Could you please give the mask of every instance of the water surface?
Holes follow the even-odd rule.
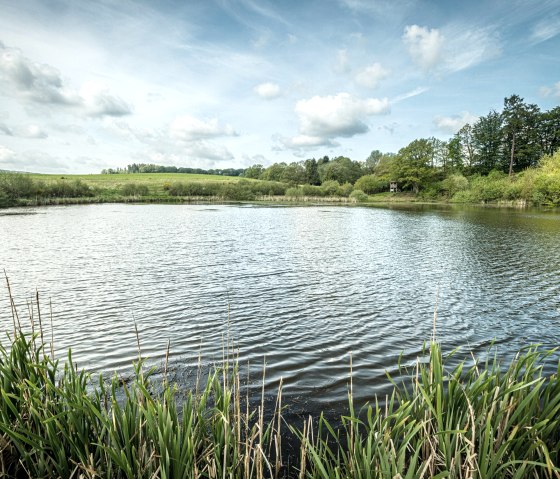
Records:
[[[22,318],[37,288],[43,301],[43,321],[48,322],[48,299],[52,300],[55,343],[60,352],[72,346],[77,363],[94,371],[128,371],[137,353],[134,323],[138,326],[143,354],[154,364],[160,364],[170,341],[171,368],[179,382],[190,383],[200,354],[205,365],[222,359],[224,337],[236,339],[241,365],[250,364],[252,382],[256,383],[265,359],[267,383],[272,390],[282,376],[286,395],[304,408],[325,408],[345,400],[351,354],[355,395],[363,401],[388,390],[384,371],[394,372],[401,352],[404,362],[412,363],[432,333],[434,310],[437,301],[437,334],[446,351],[458,346],[481,354],[494,341],[499,355],[508,360],[522,346],[538,342],[549,348],[560,345],[560,216],[550,212],[452,208],[274,207],[181,205],[137,205],[105,204],[0,211],[0,268],[6,269]],[[0,302],[0,326],[4,331],[13,328],[4,287]]]

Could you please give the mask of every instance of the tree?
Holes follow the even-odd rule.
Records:
[[[318,164],[314,157],[313,159],[307,159],[304,164],[305,172],[306,183],[313,185],[320,185],[321,181],[319,175]]]
[[[347,183],[354,184],[359,177],[362,176],[362,168],[360,164],[346,157],[340,156],[320,166],[319,171],[322,182],[333,180],[337,181],[341,184]]]
[[[281,177],[281,181],[288,184],[293,185],[297,185],[306,183],[306,172],[304,166],[300,163],[296,162],[292,162],[284,168]]]
[[[244,171],[243,176],[247,178],[258,179],[260,178],[264,171],[264,167],[260,164],[255,164],[248,168]]]
[[[393,166],[393,179],[401,183],[403,189],[412,189],[413,192],[418,193],[421,187],[427,184],[435,178],[436,170],[431,165],[434,160],[434,148],[430,139],[419,139],[413,141],[405,147],[400,149],[396,156]]]
[[[372,174],[375,170],[381,160],[383,156],[382,152],[378,150],[373,150],[365,161],[363,168],[363,172],[366,174]]]
[[[499,169],[501,165],[502,137],[502,115],[493,110],[487,115],[479,118],[472,128],[472,142],[474,149],[474,172],[483,174],[487,174],[494,169]]]
[[[282,181],[282,176],[284,171],[287,165],[284,161],[280,163],[275,163],[264,170],[261,176],[261,179],[272,181]]]
[[[541,113],[538,128],[540,148],[543,154],[552,155],[556,150],[560,148],[560,106],[552,109],[552,110]]]
[[[503,148],[504,159],[503,163],[509,165],[508,170],[510,176],[512,176],[514,169],[518,171],[537,164],[538,160],[541,155],[540,144],[537,131],[540,111],[537,105],[524,103],[522,98],[517,95],[512,95],[504,99],[504,108],[502,113],[504,150]]]

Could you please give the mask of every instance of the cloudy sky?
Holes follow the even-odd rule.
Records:
[[[90,0],[0,0],[0,169],[54,173],[96,173],[103,169],[138,162],[209,168],[235,167],[340,155],[363,161],[373,149],[395,152],[416,138],[433,136],[446,139],[465,123],[502,106],[504,97],[515,93],[547,110],[560,104],[560,0],[196,0],[168,1]]]

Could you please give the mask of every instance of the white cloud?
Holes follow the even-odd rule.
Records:
[[[63,107],[72,107],[88,116],[100,117],[105,116],[123,116],[131,113],[131,108],[124,100],[110,93],[108,86],[101,82],[91,81],[84,84],[79,92],[66,84],[58,70],[50,65],[33,62],[24,56],[19,49],[6,47],[0,43],[0,84],[4,84],[5,90],[10,89],[17,95],[28,102]]]
[[[543,42],[552,38],[560,34],[560,15],[555,15],[544,20],[536,24],[533,28],[531,33],[530,40],[534,44]]]
[[[13,131],[4,123],[0,123],[0,133],[1,133],[8,136],[13,136]]]
[[[257,85],[254,89],[258,96],[266,100],[271,100],[280,97],[282,94],[280,86],[275,83],[268,82]]]
[[[350,137],[367,132],[369,128],[366,122],[370,116],[384,114],[390,112],[390,105],[387,99],[377,99],[373,98],[367,99],[354,98],[348,93],[340,93],[333,96],[315,96],[309,99],[297,102],[295,110],[299,120],[299,134],[290,138],[278,137],[274,138],[286,149],[299,150],[310,150],[320,146],[334,147],[340,145],[333,139],[341,137]]]
[[[443,32],[437,29],[430,29],[416,25],[407,26],[402,37],[412,59],[424,72],[457,72],[471,67],[482,62],[499,56],[502,51],[499,39],[496,33],[496,28],[490,27],[486,28],[472,29],[462,24],[455,24],[446,28]]]
[[[43,139],[48,137],[48,135],[42,128],[37,125],[33,124],[24,126],[17,126],[10,128],[5,123],[0,123],[0,133],[10,136],[28,139]]]
[[[551,87],[547,87],[545,86],[540,88],[540,92],[542,96],[547,97],[551,96],[556,97],[560,97],[560,81],[556,83]]]
[[[191,143],[187,151],[189,159],[193,158],[197,160],[208,160],[220,162],[230,161],[234,159],[234,155],[224,146],[202,141]]]
[[[184,115],[176,118],[171,124],[169,131],[171,138],[179,140],[188,141],[221,137],[226,136],[237,136],[237,134],[231,125],[221,125],[216,118],[205,121],[188,115]]]
[[[418,64],[423,70],[428,71],[433,69],[443,60],[443,54],[444,38],[438,29],[430,29],[416,25],[410,25],[405,27],[403,39],[414,62]]]
[[[69,165],[50,155],[41,151],[26,151],[22,153],[16,153],[0,144],[0,169],[16,171],[39,172],[45,173],[66,171],[69,169]]]
[[[280,142],[287,148],[292,149],[311,149],[320,146],[336,146],[339,144],[327,138],[316,136],[302,135],[298,135],[291,138],[280,138]]]
[[[473,115],[468,112],[462,112],[461,115],[456,115],[448,117],[443,116],[439,116],[434,119],[434,123],[438,129],[446,133],[453,134],[460,130],[467,123],[471,124],[475,123],[478,119],[478,117]]]
[[[376,88],[383,79],[387,78],[390,73],[390,71],[384,68],[383,68],[381,64],[377,62],[365,68],[356,75],[356,82],[361,85],[370,88]]]
[[[0,167],[1,167],[5,166],[8,162],[15,158],[15,152],[6,147],[2,145],[0,145]]]
[[[48,137],[48,135],[42,128],[37,125],[32,124],[23,127],[15,128],[14,131],[14,136],[18,136],[22,138],[33,139],[44,139]]]
[[[368,127],[365,122],[369,116],[388,113],[391,109],[387,99],[361,99],[353,98],[349,93],[340,93],[334,96],[315,96],[307,100],[302,100],[297,103],[295,109],[300,121],[300,131],[303,136],[314,137],[331,138],[338,137],[350,137],[368,131]]]
[[[97,81],[88,81],[81,86],[80,95],[82,99],[88,115],[95,117],[110,116],[117,117],[127,115],[132,112],[131,107],[123,99],[111,94],[108,85],[103,82]]]
[[[456,26],[450,30],[447,43],[445,50],[445,63],[443,67],[446,71],[455,72],[460,71],[471,67],[482,62],[496,57],[500,55],[502,51],[499,40],[493,28],[479,29],[472,30],[461,26]]]
[[[0,77],[3,83],[9,84],[22,96],[33,102],[49,104],[69,105],[79,105],[80,99],[76,92],[66,87],[63,82],[59,71],[51,66],[32,62],[24,56],[19,49],[5,47],[0,43]]]
[[[426,87],[417,87],[415,89],[396,96],[391,101],[392,104],[417,96],[426,92],[430,89]]]

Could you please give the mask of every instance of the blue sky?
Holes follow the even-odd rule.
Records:
[[[257,163],[289,162],[314,157],[346,155],[354,160],[365,160],[373,149],[394,153],[414,139],[432,136],[447,139],[464,124],[502,106],[504,97],[515,93],[545,110],[560,105],[560,0],[448,0],[444,1],[396,0],[301,0],[267,1],[263,0],[99,1],[0,0],[0,168],[50,173],[96,173],[103,169],[138,162],[209,168],[244,167]]]

